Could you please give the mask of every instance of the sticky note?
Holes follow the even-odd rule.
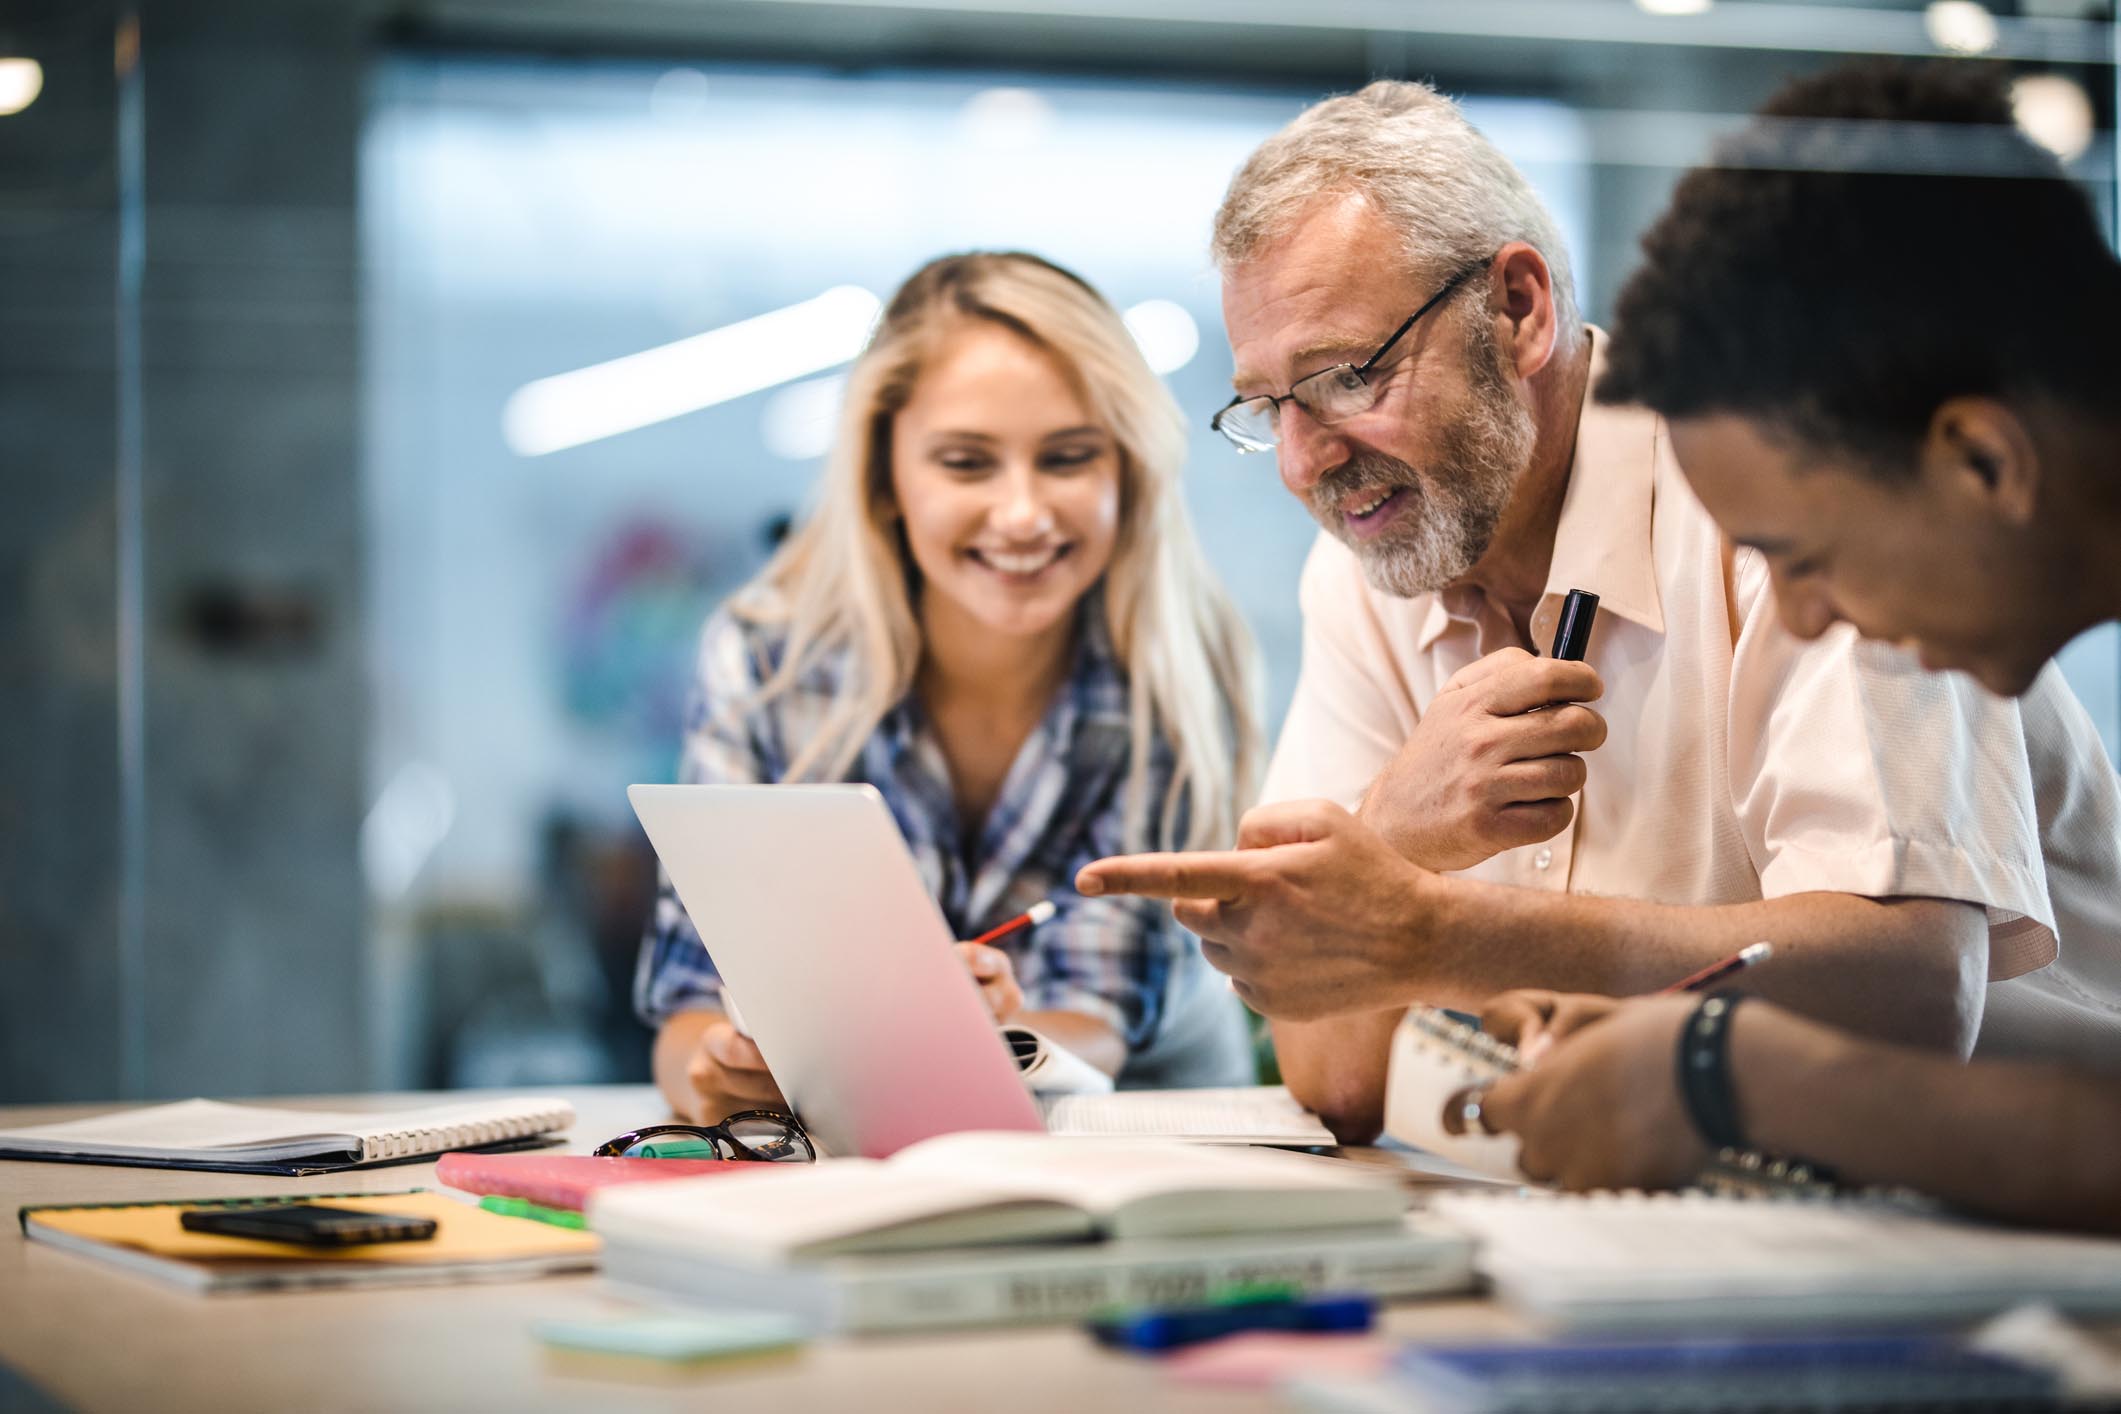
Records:
[[[809,1328],[797,1318],[767,1312],[733,1311],[678,1314],[646,1314],[601,1321],[540,1323],[535,1329],[536,1337],[551,1350],[668,1363],[690,1364],[793,1348],[809,1339]]]

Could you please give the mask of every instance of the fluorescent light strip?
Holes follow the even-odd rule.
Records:
[[[1767,0],[1725,0],[1682,23],[1626,5],[1569,0],[1308,0],[1296,8],[1283,0],[1097,0],[772,0],[752,7],[763,13],[775,6],[858,8],[880,16],[924,21],[943,14],[1171,24],[1207,31],[1264,28],[1293,31],[1351,31],[1577,43],[1619,43],[1800,52],[1926,56],[1940,52],[1925,31],[1922,12],[1868,6],[1771,3]],[[2103,65],[2113,63],[2114,26],[2107,20],[1997,16],[1999,38],[1989,57]],[[493,0],[431,0],[430,12],[439,19],[466,24],[515,17],[521,5]]]
[[[858,354],[881,307],[876,295],[857,286],[839,286],[803,302],[638,353],[527,383],[509,398],[502,415],[503,437],[512,451],[524,457],[541,456],[658,423],[847,362]]]

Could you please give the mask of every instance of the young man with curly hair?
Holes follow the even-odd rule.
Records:
[[[2070,637],[2121,612],[2121,380],[2112,340],[2121,323],[2121,271],[2083,194],[2012,125],[2011,103],[1992,65],[1857,66],[1789,86],[1711,165],[1689,174],[1644,242],[1646,262],[1623,292],[1601,399],[1649,406],[1664,416],[1688,481],[1733,541],[1766,557],[1783,623],[1806,638],[1845,620],[1866,636],[1912,646],[1928,667],[1964,670],[1998,693],[2022,693]],[[1711,1146],[1734,1141],[1827,1164],[1852,1181],[1915,1184],[1968,1207],[2012,1218],[2121,1230],[2121,1085],[2065,1066],[1960,1061],[1849,1035],[1762,1002],[1600,998],[1517,991],[1487,1007],[1491,1028],[1520,1042],[1537,1062],[1482,1097],[1483,1123],[1520,1134],[1526,1170],[1576,1188],[1668,1186],[1697,1174]],[[2065,1028],[2121,963],[2068,951],[2022,998],[2032,1024]]]

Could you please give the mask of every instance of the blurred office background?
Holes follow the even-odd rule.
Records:
[[[920,260],[951,247],[1029,247],[1074,267],[1111,295],[1197,425],[1188,490],[1205,539],[1266,646],[1277,722],[1296,673],[1295,575],[1312,530],[1264,458],[1239,458],[1204,429],[1230,375],[1204,235],[1222,185],[1250,147],[1316,97],[1384,74],[1435,80],[1530,174],[1562,221],[1592,318],[1602,317],[1676,174],[1783,79],[1858,53],[1975,53],[2018,74],[2021,121],[2068,160],[2112,228],[2116,38],[2108,0],[1856,4],[1707,0],[525,0],[0,0],[0,1101],[614,1080],[645,1076],[646,1035],[629,1016],[627,986],[654,874],[621,788],[670,776],[694,630],[804,508],[845,370],[879,298]],[[2113,746],[2121,731],[2121,661],[2111,629],[2075,644],[2065,666]],[[562,375],[630,356],[624,396],[585,396]]]

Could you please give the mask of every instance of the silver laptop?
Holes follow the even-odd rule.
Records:
[[[1061,1097],[1044,1112],[1026,1088],[972,978],[948,945],[952,936],[879,792],[867,785],[633,785],[628,797],[775,1078],[818,1142],[831,1153],[881,1157],[929,1136],[974,1128],[1179,1137],[1211,1142],[1329,1145],[1332,1136],[1279,1088],[1121,1093]]]

